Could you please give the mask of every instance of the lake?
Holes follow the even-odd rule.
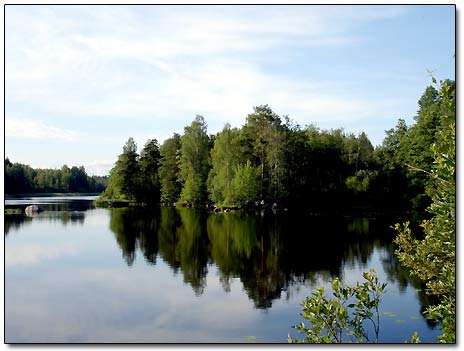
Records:
[[[243,343],[251,342],[286,343],[288,332],[295,338],[298,334],[291,326],[300,323],[301,301],[315,289],[322,286],[330,290],[330,282],[338,276],[347,285],[362,280],[361,274],[374,267],[381,281],[389,283],[380,305],[380,341],[384,343],[402,343],[417,331],[422,342],[436,342],[440,329],[423,318],[422,313],[428,301],[419,282],[411,280],[406,270],[400,266],[393,253],[394,232],[390,227],[395,221],[389,216],[363,217],[334,215],[314,216],[285,213],[248,214],[239,212],[215,214],[204,210],[167,208],[95,208],[92,201],[95,197],[50,197],[11,199],[5,201],[5,207],[23,207],[36,203],[45,210],[36,216],[14,215],[5,216],[5,342],[10,343]]]

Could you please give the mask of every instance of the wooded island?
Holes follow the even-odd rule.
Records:
[[[439,149],[446,146],[442,131],[449,129],[455,122],[455,112],[453,107],[443,101],[443,93],[454,93],[455,81],[445,80],[436,87],[432,85],[427,88],[418,102],[419,108],[413,125],[408,127],[403,119],[399,119],[395,127],[387,131],[382,144],[375,149],[366,134],[345,133],[342,129],[322,130],[313,125],[302,127],[286,116],[280,117],[267,105],[255,107],[253,113],[249,114],[243,127],[234,129],[228,124],[216,135],[208,135],[205,119],[198,115],[189,126],[185,126],[183,135],[175,134],[159,145],[156,139],[148,140],[139,155],[135,141],[130,137],[111,172],[108,185],[98,201],[116,201],[151,204],[172,204],[200,207],[213,204],[220,208],[245,208],[259,203],[280,208],[314,208],[368,206],[383,209],[425,209],[430,203],[430,196],[426,193],[431,180],[428,174],[434,163],[433,144]]]

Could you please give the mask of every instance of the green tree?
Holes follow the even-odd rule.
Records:
[[[207,134],[207,127],[203,117],[197,115],[191,125],[184,128],[184,134],[181,138],[180,178],[183,183],[181,195],[181,202],[192,204],[199,204],[207,201],[206,182],[209,170],[209,138]]]
[[[259,170],[251,165],[250,160],[244,165],[238,165],[236,168],[234,177],[231,183],[231,190],[225,200],[226,204],[236,205],[241,207],[247,203],[258,200],[260,195],[261,183]]]
[[[268,191],[270,198],[274,201],[280,201],[286,194],[286,187],[287,167],[285,151],[286,153],[286,139],[287,137],[286,132],[280,123],[280,118],[273,128],[270,129],[269,134],[269,141],[267,145],[267,165],[269,169],[269,186]]]
[[[137,146],[133,138],[131,136],[124,146],[122,154],[120,154],[116,163],[112,170],[111,169],[107,188],[102,195],[103,198],[108,198],[116,200],[136,200],[137,190],[139,182],[139,166],[138,161]]]
[[[426,173],[430,172],[434,161],[434,154],[430,146],[435,143],[439,143],[440,133],[449,127],[450,122],[454,121],[455,117],[453,103],[455,87],[453,81],[447,80],[442,82],[439,90],[433,86],[427,87],[424,93],[418,101],[419,109],[415,117],[416,123],[408,130],[408,136],[404,141],[402,148],[404,156],[404,162],[407,166],[407,172],[409,183],[412,204],[414,208],[421,209],[425,209],[430,203],[430,197],[426,195],[425,189],[430,186],[432,180]],[[449,96],[445,100],[443,97],[445,93]],[[418,168],[426,172],[417,172]],[[451,105],[445,101],[446,100],[450,101]]]
[[[410,208],[410,188],[407,176],[405,157],[405,144],[408,137],[408,127],[403,119],[399,119],[395,127],[386,131],[386,135],[381,146],[377,147],[374,152],[374,164],[378,172],[377,176],[373,180],[370,191],[375,204],[377,206],[385,208],[401,208],[403,209]]]
[[[70,174],[68,180],[68,182],[69,190],[73,192],[82,192],[86,190],[84,189],[88,189],[89,184],[88,183],[88,177],[83,166],[78,167],[74,166],[70,169]],[[49,177],[53,177],[52,173]]]
[[[28,192],[34,190],[34,179],[36,176],[37,171],[29,167],[29,166],[18,163],[11,163],[8,157],[5,162],[5,193],[15,193]]]
[[[455,183],[455,126],[453,122],[448,129],[442,132],[442,139],[445,145],[434,145],[435,159],[434,167],[430,173],[432,184],[427,190],[433,201],[428,210],[433,217],[428,220],[424,220],[422,224],[424,235],[423,239],[418,239],[413,236],[408,222],[401,226],[397,224],[395,229],[399,232],[395,242],[399,246],[397,254],[401,262],[412,270],[411,272],[425,282],[427,287],[427,293],[439,297],[439,303],[427,309],[426,317],[440,321],[443,334],[440,338],[441,342],[454,343],[456,330],[455,310],[456,306],[456,284],[455,280],[456,270],[456,240],[455,197],[456,188]]]
[[[161,187],[158,171],[159,171],[160,152],[158,143],[156,139],[149,139],[146,143],[140,154],[139,164],[140,176],[140,185],[138,191],[138,197],[142,202],[159,203],[160,199]]]
[[[217,204],[222,205],[226,197],[230,196],[232,180],[234,176],[236,168],[240,160],[239,139],[238,141],[239,133],[237,128],[231,129],[230,124],[226,124],[224,128],[217,136],[215,140],[213,149],[211,151],[211,160],[212,166],[208,178],[208,190],[212,201]]]
[[[178,201],[181,191],[181,185],[179,181],[180,174],[180,170],[179,166],[180,162],[181,138],[180,135],[175,133],[171,138],[166,139],[160,148],[161,160],[160,158],[159,174],[161,186],[161,201],[171,203]]]
[[[318,207],[331,206],[343,199],[345,188],[345,180],[348,174],[346,164],[343,158],[344,135],[341,129],[320,131],[313,127],[309,127],[306,131],[307,140],[309,152],[309,159],[306,176],[308,177],[307,184],[308,188],[307,191],[308,197],[313,201],[312,205]]]
[[[433,99],[439,99],[441,106],[441,112],[447,112],[440,120],[449,122],[448,127],[439,131],[435,142],[431,148],[434,159],[433,165],[428,169],[415,169],[419,172],[426,174],[429,178],[427,193],[430,197],[432,202],[428,209],[432,217],[422,222],[423,233],[420,239],[413,235],[408,223],[395,225],[398,232],[395,242],[398,246],[396,253],[403,264],[411,269],[412,274],[424,281],[427,287],[427,294],[438,297],[439,303],[428,308],[426,312],[426,317],[440,321],[443,334],[439,337],[440,342],[452,343],[456,342],[456,280],[456,181],[455,176],[456,168],[455,151],[456,147],[455,122],[455,94],[454,85],[449,81],[443,81],[438,96],[433,95]],[[431,99],[426,99],[425,104]]]
[[[287,174],[285,187],[288,193],[287,197],[288,205],[299,206],[308,198],[309,188],[308,184],[310,180],[308,176],[310,168],[311,155],[307,136],[305,131],[298,126],[291,125],[287,122],[287,127],[286,154]]]
[[[273,198],[280,193],[282,189],[285,167],[283,160],[285,138],[283,134],[283,128],[280,117],[272,111],[268,105],[254,106],[254,113],[248,115],[246,124],[241,131],[241,138],[242,150],[244,159],[251,161],[252,165],[259,168],[261,184],[260,197],[268,199]]]
[[[352,133],[348,135],[343,138],[343,156],[348,165],[354,166],[354,171],[356,172],[359,170],[368,168],[373,159],[373,153],[374,149],[370,141],[365,133],[361,132],[357,137]]]
[[[382,165],[388,170],[392,170],[400,166],[404,166],[405,157],[403,153],[404,153],[403,146],[408,135],[409,130],[406,124],[404,119],[399,119],[395,128],[392,128],[386,131],[386,136],[384,139],[381,147],[375,150],[376,158],[381,161]]]
[[[362,193],[367,193],[370,189],[372,181],[377,175],[377,171],[365,170],[360,170],[355,173],[355,175],[351,176],[346,179],[346,185],[349,190],[353,191],[356,196]]]
[[[71,171],[67,165],[63,165],[61,169],[60,182],[60,187],[66,191],[69,191],[70,189],[70,185]]]

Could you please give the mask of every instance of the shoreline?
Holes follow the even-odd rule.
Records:
[[[80,193],[73,192],[71,193],[61,193],[57,192],[59,193],[28,193],[8,194],[4,194],[4,200],[11,199],[30,197],[57,197],[76,196],[98,196],[101,194],[99,193],[86,192]]]

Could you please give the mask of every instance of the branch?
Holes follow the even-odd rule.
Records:
[[[448,185],[452,185],[452,183],[448,181],[441,178],[440,178],[433,173],[419,168],[413,166],[406,163],[405,164],[405,165],[415,171],[417,171],[425,173],[433,177],[435,177],[442,182]]]

